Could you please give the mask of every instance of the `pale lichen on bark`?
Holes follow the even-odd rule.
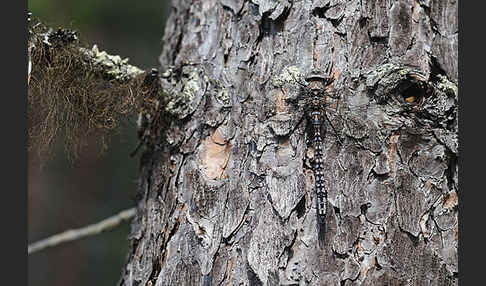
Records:
[[[80,47],[80,51],[86,54],[86,55],[94,65],[100,65],[105,73],[111,78],[121,81],[126,81],[134,78],[144,73],[144,71],[135,66],[128,64],[129,58],[122,59],[119,55],[111,55],[104,51],[99,51],[97,45],[93,45],[91,49]]]

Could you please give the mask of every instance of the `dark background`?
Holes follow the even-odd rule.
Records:
[[[72,228],[77,228],[97,222],[124,209],[133,207],[138,175],[139,157],[130,158],[129,153],[134,150],[138,142],[135,129],[135,116],[124,122],[118,132],[111,139],[108,150],[104,155],[99,155],[99,146],[89,146],[84,150],[80,159],[73,164],[67,160],[62,143],[57,144],[54,154],[41,170],[37,156],[28,153],[28,244]],[[159,66],[158,59],[161,50],[164,27],[170,8],[169,0],[147,0],[138,2],[127,0],[88,0],[80,1],[46,0],[28,0],[28,6],[33,15],[45,24],[53,28],[61,27],[77,30],[81,41],[91,46],[96,43],[98,48],[111,54],[130,59],[129,63],[143,69],[148,69]],[[112,231],[34,253],[28,256],[28,285],[115,285],[118,280],[125,261],[128,248],[127,237],[130,225],[126,223]]]

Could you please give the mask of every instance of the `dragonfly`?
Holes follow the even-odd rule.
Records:
[[[312,144],[314,151],[314,156],[312,165],[315,181],[314,188],[316,203],[317,227],[319,246],[323,248],[326,229],[325,221],[327,210],[327,191],[325,187],[323,145],[323,139],[326,135],[326,126],[324,122],[326,119],[333,130],[338,142],[342,146],[343,144],[337,132],[327,114],[326,109],[328,105],[327,97],[336,98],[340,98],[332,92],[325,88],[332,83],[333,79],[330,77],[317,74],[311,74],[304,79],[309,84],[305,84],[294,78],[301,87],[299,95],[291,101],[297,101],[298,107],[303,109],[304,113],[304,117],[300,120],[296,127],[298,126],[303,118],[306,118],[307,124],[307,138],[313,138],[308,141]]]

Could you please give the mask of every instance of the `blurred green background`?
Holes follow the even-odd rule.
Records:
[[[134,206],[139,164],[139,156],[130,159],[129,154],[137,145],[134,117],[124,123],[119,133],[112,137],[107,153],[100,157],[97,146],[88,146],[80,159],[74,165],[67,161],[62,144],[58,144],[54,156],[42,170],[37,159],[29,154],[28,177],[28,242],[30,243],[71,228],[77,228],[97,222],[122,210]],[[90,46],[97,44],[99,49],[115,55],[130,59],[129,63],[144,69],[159,67],[158,60],[161,49],[164,27],[170,8],[170,0],[148,0],[139,2],[124,0],[96,0],[74,1],[50,0],[28,0],[28,6],[33,15],[52,28],[62,27],[77,30],[82,41]],[[125,261],[128,248],[127,237],[130,225],[126,223],[112,231],[31,254],[28,258],[28,277],[29,285],[74,285],[115,285],[118,281]]]

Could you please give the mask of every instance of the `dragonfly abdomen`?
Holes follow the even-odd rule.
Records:
[[[321,112],[317,111],[312,111],[310,117],[314,132],[313,136],[314,154],[314,160],[313,169],[315,181],[316,205],[316,209],[318,224],[319,232],[319,241],[323,242],[325,231],[324,226],[325,228],[326,204],[327,194],[324,185],[323,159],[322,140],[321,134],[322,120],[322,116]]]

